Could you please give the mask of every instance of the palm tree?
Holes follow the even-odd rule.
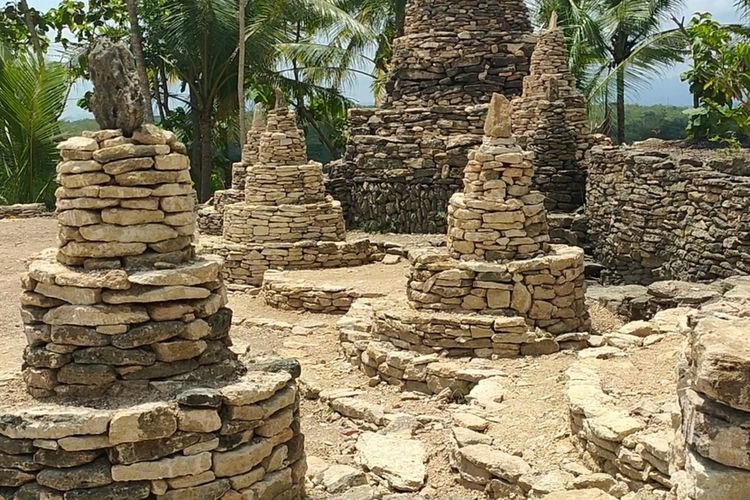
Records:
[[[571,66],[581,80],[581,85],[590,101],[604,101],[606,107],[612,86],[615,91],[617,127],[615,139],[618,143],[624,142],[626,89],[646,82],[648,76],[683,59],[685,40],[679,29],[663,29],[683,5],[684,0],[538,0],[537,11],[542,15],[553,10],[559,11],[559,24],[565,28],[571,55]]]
[[[11,55],[9,51],[0,46],[0,195],[5,203],[51,202],[55,167],[58,157],[56,143],[60,133],[58,120],[64,109],[70,85],[68,72],[64,65],[46,62],[35,54],[22,52]]]
[[[138,73],[142,92],[147,101],[147,105],[145,109],[145,121],[148,123],[154,123],[153,111],[151,103],[151,95],[144,54],[141,29],[139,25],[137,0],[126,0],[130,26],[131,43]]]

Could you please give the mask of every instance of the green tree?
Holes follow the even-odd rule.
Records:
[[[687,111],[690,118],[688,131],[693,138],[702,139],[740,132],[744,141],[750,142],[750,39],[737,35],[735,27],[722,25],[713,19],[710,14],[700,14],[692,19],[686,30],[691,42],[692,67],[682,75],[683,80],[689,83],[691,91],[697,98],[697,107]]]
[[[69,90],[69,73],[63,65],[48,62],[28,52],[17,52],[13,54],[7,49],[0,47],[0,191],[4,203],[22,203],[43,201],[51,204],[55,166],[58,156],[56,144],[60,132],[58,120],[63,111]]]
[[[680,0],[538,0],[536,8],[539,17],[546,16],[556,10],[559,15],[559,24],[565,30],[571,57],[571,67],[578,78],[590,103],[606,105],[605,130],[608,126],[610,94],[614,92],[616,122],[615,141],[621,144],[625,139],[626,89],[643,85],[654,73],[682,60],[686,41],[683,33],[677,28],[664,30],[665,26],[685,3]]]

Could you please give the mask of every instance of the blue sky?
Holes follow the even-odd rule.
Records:
[[[668,104],[682,106],[690,105],[692,101],[686,85],[681,82],[679,76],[685,69],[684,65],[668,69],[663,75],[657,75],[651,85],[637,93],[631,92],[628,97],[630,101],[646,105],[657,104]],[[707,11],[711,13],[721,22],[734,22],[738,20],[733,4],[734,0],[685,0],[684,16],[688,18],[696,11]],[[367,78],[361,77],[349,88],[345,89],[345,93],[356,101],[363,104],[372,104],[373,100],[369,87],[370,83]],[[79,109],[75,104],[76,100],[89,88],[87,84],[77,83],[71,93],[68,105],[63,117],[69,119],[77,119],[90,117],[85,111]],[[30,5],[40,10],[45,10],[57,5],[59,0],[29,0]]]

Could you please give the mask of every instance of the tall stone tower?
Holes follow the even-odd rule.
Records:
[[[342,202],[349,225],[402,232],[442,232],[446,230],[445,208],[451,195],[461,189],[461,181],[468,151],[481,143],[484,106],[494,92],[510,97],[521,95],[523,78],[528,75],[534,42],[527,10],[523,0],[413,0],[408,3],[405,34],[394,41],[393,67],[387,85],[387,96],[381,109],[351,109],[349,117],[350,138],[344,159],[329,166],[329,191]]]

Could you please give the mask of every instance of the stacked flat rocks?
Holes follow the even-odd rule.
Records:
[[[0,219],[6,219],[10,218],[14,219],[42,217],[50,215],[47,209],[43,203],[33,203],[29,204],[2,205],[0,207]]]
[[[227,205],[244,201],[246,178],[250,166],[257,164],[260,139],[265,131],[265,113],[262,104],[256,104],[251,129],[247,132],[245,143],[243,147],[241,161],[232,165],[231,188],[224,190],[216,190],[212,202],[200,208],[197,215],[198,225],[201,235],[223,235],[223,224],[224,210]]]
[[[325,193],[321,163],[307,162],[306,147],[303,132],[297,127],[294,115],[280,96],[275,109],[269,112],[265,131],[260,135],[256,163],[247,169],[243,202],[227,205],[224,209],[223,238],[217,240],[207,239],[202,243],[205,251],[227,257],[228,265],[225,269],[225,276],[231,281],[241,285],[261,285],[263,273],[268,269],[335,267],[368,263],[370,251],[368,243],[347,243],[341,204]]]
[[[465,170],[465,191],[452,197],[449,209],[448,255],[440,251],[418,250],[410,253],[412,269],[408,285],[408,295],[414,308],[451,311],[474,311],[523,316],[532,325],[556,334],[585,330],[589,326],[584,302],[583,252],[581,248],[550,244],[542,194],[530,189],[533,170],[530,155],[518,147],[510,132],[510,105],[505,97],[496,94],[491,105],[485,128],[486,137],[483,145],[471,154],[471,159]]]
[[[531,190],[532,165],[530,155],[517,146],[511,135],[511,107],[506,97],[495,93],[490,106],[483,144],[472,154],[466,169],[464,193],[457,193],[450,199],[448,248],[420,248],[411,250],[408,255],[411,265],[405,301],[394,298],[356,301],[338,325],[343,351],[350,361],[368,374],[392,384],[432,393],[445,387],[428,387],[431,366],[440,356],[491,359],[556,353],[562,348],[577,348],[584,345],[590,323],[585,304],[584,256],[582,248],[550,244],[542,195]]]
[[[694,318],[680,366],[678,392],[680,396],[681,417],[677,438],[674,481],[677,497],[681,499],[702,500],[717,498],[736,500],[747,498],[750,484],[750,331],[747,314],[736,315],[717,312]]]
[[[651,141],[647,143],[630,147],[595,146],[588,155],[587,214],[589,218],[589,235],[595,258],[607,267],[602,276],[609,283],[633,283],[648,284],[661,280],[710,281],[750,272],[750,171],[746,152],[703,151],[700,155],[686,155],[684,150],[664,141]]]
[[[24,354],[24,379],[32,395],[99,395],[115,384],[139,384],[176,377],[185,379],[231,377],[237,373],[236,359],[229,349],[228,331],[232,312],[224,307],[227,299],[220,275],[221,260],[210,256],[195,260],[192,242],[194,228],[193,201],[188,161],[174,135],[149,126],[137,130],[131,139],[108,129],[60,143],[63,160],[58,167],[61,186],[57,192],[57,215],[60,222],[60,247],[33,258],[23,282],[22,312],[28,344]]]
[[[393,67],[386,88],[387,96],[381,109],[351,110],[349,117],[350,138],[343,161],[331,165],[329,190],[344,203],[349,225],[373,227],[401,232],[444,232],[446,228],[444,209],[451,195],[461,189],[461,170],[465,166],[467,151],[481,142],[481,128],[476,127],[484,115],[483,106],[494,91],[510,96],[520,95],[523,77],[529,73],[529,60],[534,44],[527,8],[522,0],[491,2],[484,0],[413,0],[407,3],[405,34],[394,41]]]
[[[566,43],[563,31],[556,24],[556,15],[553,14],[549,27],[541,32],[531,60],[531,74],[524,78],[522,97],[513,100],[513,127],[522,147],[534,151],[535,185],[546,197],[546,207],[550,210],[569,212],[581,207],[585,200],[585,171],[580,163],[585,153],[598,138],[592,136],[588,122],[585,101],[576,89],[576,80],[569,70]]]
[[[117,407],[117,399],[109,399],[106,409],[95,406],[78,407],[64,406],[3,410],[0,414],[0,446],[4,466],[0,470],[0,494],[3,498],[132,500],[137,499],[238,499],[247,498],[269,500],[301,498],[305,472],[304,439],[300,432],[297,387],[289,374],[252,372],[238,380],[222,387],[185,385],[159,399],[128,407]]]
[[[172,134],[150,127],[141,129],[128,139],[116,130],[105,130],[70,139],[58,145],[63,161],[57,166],[59,187],[56,193],[58,220],[60,224],[58,260],[64,264],[83,266],[87,269],[119,267],[158,261],[184,262],[192,256],[191,243],[195,229],[193,189],[189,172],[189,161],[183,145]]]

